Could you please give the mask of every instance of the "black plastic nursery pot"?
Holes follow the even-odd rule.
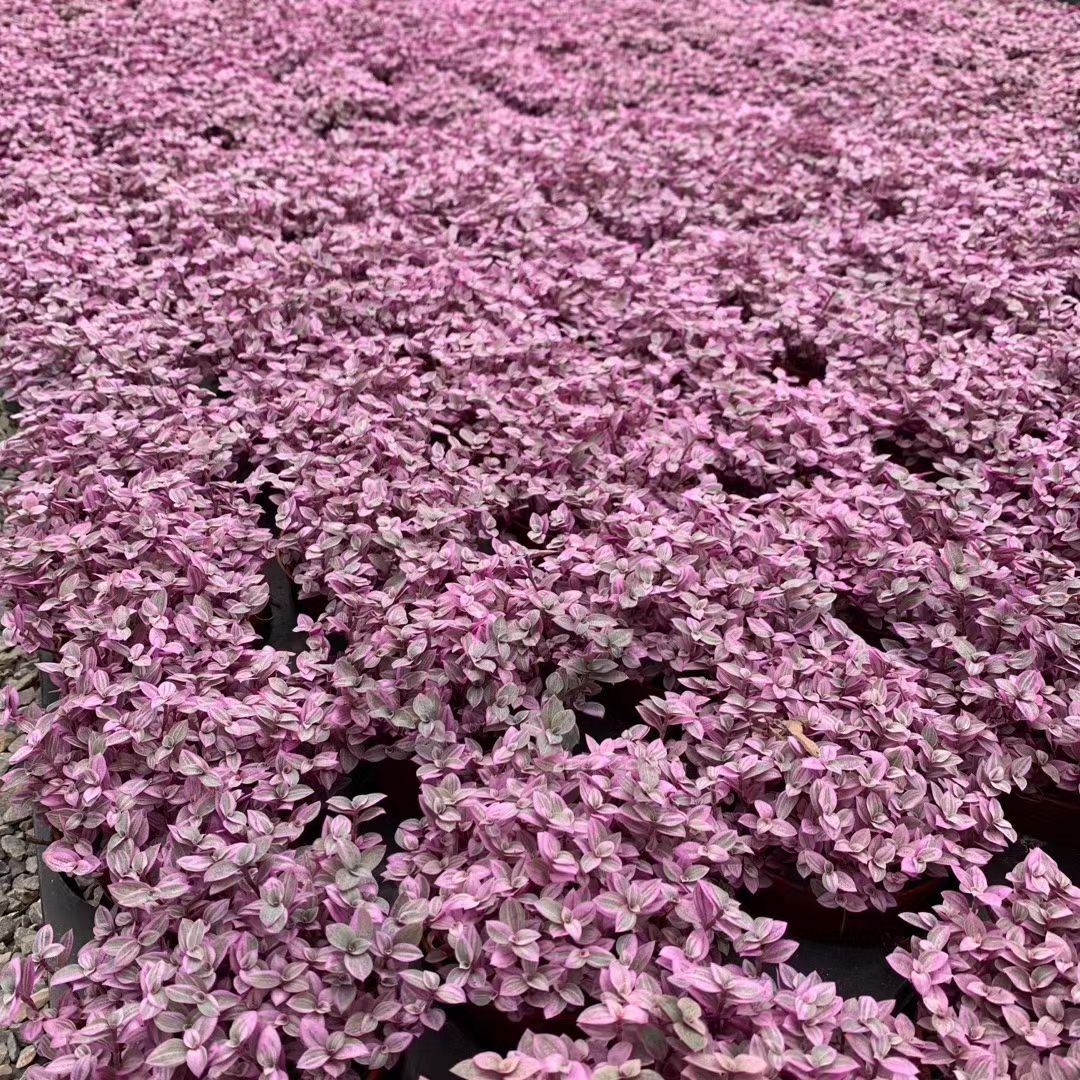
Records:
[[[579,1038],[583,1036],[576,1022],[576,1012],[565,1012],[550,1019],[545,1018],[538,1012],[533,1017],[525,1019],[515,1019],[491,1005],[480,1006],[468,1003],[446,1009],[447,1015],[463,1033],[467,1033],[475,1040],[480,1037],[484,1044],[480,1050],[492,1049],[505,1054],[516,1048],[524,1035],[530,1031],[537,1034],[563,1035]]]
[[[55,937],[60,938],[70,930],[73,936],[75,952],[92,939],[96,909],[81,894],[71,879],[48,868],[43,859],[39,859],[39,884],[43,922],[51,926]],[[35,835],[44,845],[54,840],[52,829],[38,816],[35,820]]]
[[[1080,849],[1080,796],[1062,791],[1048,792],[1012,792],[1000,798],[1006,817],[1020,835],[1030,837],[1036,840],[1070,849]]]
[[[987,873],[995,873],[1004,882],[1005,877],[1032,847],[1039,847],[1056,862],[1061,870],[1074,881],[1080,881],[1080,795],[1060,790],[1044,791],[1013,792],[1000,798],[1005,816],[1018,832],[1019,842],[1010,848],[1007,856],[994,861]]]
[[[451,1071],[453,1066],[482,1052],[494,1052],[504,1056],[515,1049],[526,1032],[567,1035],[573,1038],[582,1038],[584,1033],[578,1028],[574,1014],[564,1014],[549,1020],[539,1017],[529,1020],[514,1020],[492,1006],[483,1007],[466,1005],[444,1007],[446,1022],[438,1032],[428,1031],[412,1043],[392,1069],[387,1071],[384,1080],[456,1080]]]
[[[450,1070],[457,1064],[492,1048],[485,1039],[478,1041],[472,1033],[462,1028],[452,1016],[448,1016],[445,1025],[438,1031],[427,1030],[406,1049],[393,1067],[383,1073],[383,1080],[457,1080]]]
[[[55,938],[60,939],[70,931],[73,939],[73,954],[92,940],[96,908],[83,897],[74,880],[47,867],[42,856],[38,861],[39,889],[43,923],[51,926]],[[47,708],[59,698],[58,691],[46,674],[39,671],[39,699],[43,708]],[[42,815],[35,813],[34,824],[35,836],[45,847],[56,837]],[[57,1003],[58,993],[54,990],[51,995],[53,1005]],[[47,661],[52,658],[42,653],[39,659]]]
[[[265,564],[263,572],[269,591],[268,601],[264,609],[252,618],[252,624],[264,644],[288,652],[302,652],[302,642],[295,630],[298,611],[294,583],[278,559],[274,557]]]
[[[881,1001],[894,1000],[898,1011],[914,1018],[917,1007],[917,995],[910,983],[890,966],[887,959],[894,946],[892,942],[867,945],[816,941],[805,939],[799,943],[798,951],[786,962],[793,968],[804,975],[817,974],[822,980],[834,983],[839,994],[847,998],[872,997]]]
[[[910,927],[899,917],[906,912],[924,911],[939,901],[943,891],[952,886],[952,878],[945,876],[918,880],[896,895],[896,905],[884,912],[874,909],[858,912],[822,907],[808,884],[777,875],[766,889],[743,897],[744,907],[757,916],[765,916],[786,922],[789,936],[800,940],[880,947],[891,939],[910,935]]]

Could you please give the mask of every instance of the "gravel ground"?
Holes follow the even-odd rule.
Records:
[[[40,848],[33,840],[32,808],[13,805],[0,792],[0,968],[14,955],[28,952],[41,919],[41,909],[38,887],[38,863]],[[13,651],[1,651],[0,656],[0,685],[16,685],[24,702],[32,698],[37,692],[36,674],[31,660]],[[0,1030],[0,1078],[19,1077],[33,1061],[34,1051],[21,1045],[11,1030]],[[7,770],[13,736],[11,732],[0,730],[0,776]]]
[[[40,846],[33,841],[32,809],[13,805],[0,789],[0,969],[15,955],[29,952],[41,920],[41,908],[38,883],[38,863]],[[37,676],[32,660],[13,650],[0,647],[0,686],[15,685],[24,704],[37,695]],[[34,1060],[34,1049],[22,1045],[13,1031],[0,1028],[0,1080],[21,1076]],[[7,771],[14,733],[0,729],[0,777]],[[6,411],[0,406],[0,443],[11,434],[14,426]],[[0,490],[7,486],[11,475],[0,473]]]

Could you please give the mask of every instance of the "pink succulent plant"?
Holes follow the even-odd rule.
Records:
[[[28,1079],[357,1077],[388,1065],[461,1005],[570,1026],[460,1065],[463,1078],[913,1077],[927,1064],[987,1077],[1013,1052],[1031,1076],[1068,1077],[1078,984],[1072,891],[1034,854],[1005,893],[985,885],[980,869],[1017,837],[1000,797],[1023,790],[1080,798],[1080,425],[1074,356],[1080,297],[1075,79],[1080,20],[1053,0],[619,0],[555,5],[471,0],[10,0],[1,11],[0,396],[18,419],[0,466],[17,474],[1,496],[0,621],[5,641],[38,654],[59,698],[46,709],[5,699],[3,722],[18,734],[7,784],[54,832],[44,863],[105,887],[92,942],[78,952],[46,931],[4,977],[4,1013],[39,1049]],[[928,940],[893,957],[924,998],[919,1029],[883,1001],[843,999],[828,982],[793,972],[783,924],[753,917],[753,893],[780,875],[806,884],[824,907],[887,910],[911,883],[951,871],[969,893],[921,921]],[[1013,928],[970,947],[954,937],[1004,911]]]

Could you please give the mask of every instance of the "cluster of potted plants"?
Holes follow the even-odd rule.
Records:
[[[961,1076],[1069,1076],[1078,1067],[1077,1042],[1080,1002],[1076,987],[1080,893],[1045,855],[1035,850],[1009,876],[1009,885],[989,886],[979,870],[961,875],[963,892],[949,892],[934,912],[908,918],[924,932],[889,958],[921,994],[917,1024],[869,998],[841,1000],[832,985],[783,965],[769,972],[691,959],[688,948],[671,945],[660,950],[657,978],[613,962],[602,974],[601,1002],[579,1018],[587,1039],[529,1032],[509,1054],[481,1053],[453,1069],[464,1080],[492,1080],[505,1076],[659,1076],[671,1070],[691,1080],[719,1077],[913,1077],[937,1074]]]
[[[1032,851],[1002,887],[982,872],[1023,836],[1069,841],[1080,801],[1075,341],[1080,270],[1063,240],[1074,226],[1075,99],[1062,57],[1080,47],[1080,24],[1034,0],[971,4],[961,20],[947,3],[580,3],[559,11],[530,4],[157,2],[59,6],[28,0],[3,16],[16,48],[5,65],[0,280],[5,333],[0,392],[19,412],[0,464],[20,473],[2,500],[0,620],[6,640],[38,655],[56,697],[24,707],[9,693],[1,717],[16,733],[7,792],[35,805],[48,871],[102,889],[82,946],[48,926],[3,976],[3,1013],[38,1050],[29,1078],[352,1077],[406,1066],[425,1035],[455,1024],[482,1047],[455,1067],[463,1079],[796,1077],[1072,1076],[1080,996],[1078,893],[1043,851]],[[910,1003],[855,997],[789,966],[803,937],[891,948]]]

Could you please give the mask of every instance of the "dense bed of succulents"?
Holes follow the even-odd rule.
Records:
[[[92,942],[77,957],[43,930],[34,955],[7,972],[7,1008],[47,1059],[37,1077],[351,1077],[388,1064],[454,1006],[489,1006],[537,1028],[511,1056],[483,1055],[460,1067],[465,1077],[915,1077],[928,1068],[973,1077],[1080,1075],[1080,895],[1036,852],[1005,887],[987,887],[978,869],[1016,837],[999,797],[1015,790],[1080,793],[1080,351],[1080,137],[1076,128],[1077,12],[1041,1],[592,0],[564,4],[462,0],[9,0],[0,12],[0,315],[4,332],[0,390],[21,424],[0,464],[23,472],[5,501],[0,591],[8,640],[42,654],[61,698],[51,709],[7,707],[22,736],[13,781],[56,832],[46,863],[108,884]],[[949,870],[962,884],[894,962],[923,998],[916,1020],[791,970],[783,924],[751,916],[753,894],[778,875],[807,882],[825,907],[886,909],[908,883]],[[271,567],[294,582],[298,611],[289,649],[261,632]],[[60,1001],[43,1012],[30,1000],[47,975]]]

